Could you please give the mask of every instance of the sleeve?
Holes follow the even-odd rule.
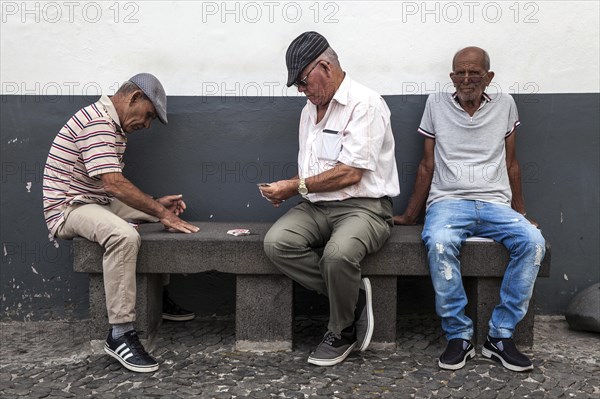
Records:
[[[432,102],[434,99],[434,95],[430,95],[427,100],[420,125],[419,124],[418,132],[423,135],[430,138],[435,139],[435,132],[432,114]]]
[[[520,124],[517,107],[513,97],[508,95],[509,104],[509,108],[507,124],[505,137],[509,137],[513,133],[515,132],[516,128],[520,126]]]
[[[353,110],[349,121],[344,131],[342,142],[342,147],[338,161],[346,165],[367,170],[374,171],[377,164],[378,155],[382,146],[386,132],[390,126],[390,113],[383,99],[380,97],[380,103],[376,104],[364,103],[358,103]]]
[[[113,126],[107,120],[91,120],[79,133],[75,139],[75,143],[79,150],[82,162],[86,169],[88,176],[92,177],[106,173],[115,172],[122,173],[122,166],[117,153],[116,145],[116,138],[117,134]]]

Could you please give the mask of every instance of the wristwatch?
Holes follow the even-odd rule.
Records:
[[[299,180],[298,193],[303,196],[304,196],[308,194],[308,190],[306,186],[305,179],[301,179]]]

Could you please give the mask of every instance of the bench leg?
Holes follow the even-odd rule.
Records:
[[[373,306],[375,325],[371,344],[368,348],[377,350],[384,349],[394,349],[396,344],[396,323],[397,301],[397,278],[394,276],[368,276],[372,286],[373,298]]]
[[[475,278],[471,277],[464,279],[464,285],[469,301],[466,311],[467,315],[473,320],[475,332],[473,337],[476,345],[481,346],[485,342],[488,331],[488,325],[493,309],[499,302],[499,295],[502,278]],[[533,298],[531,299],[528,312],[515,329],[514,338],[516,344],[520,347],[531,347],[533,343],[534,313],[534,303]]]
[[[146,349],[150,351],[154,343],[154,339],[162,320],[162,274],[136,274],[136,320],[134,323],[135,327],[140,332],[140,338],[146,339]],[[103,274],[90,274],[89,292],[90,302],[90,315],[92,320],[91,331],[91,340],[105,340],[110,326],[108,322],[103,278]]]
[[[237,275],[236,300],[236,350],[243,351],[288,351],[292,349],[293,314],[293,281],[282,275]]]

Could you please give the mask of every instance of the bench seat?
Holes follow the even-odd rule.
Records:
[[[158,223],[140,225],[139,230],[142,240],[137,263],[137,284],[136,325],[151,341],[161,323],[162,302],[161,273],[199,273],[212,271],[236,274],[236,349],[241,350],[269,351],[274,350],[290,350],[292,346],[293,304],[293,285],[291,280],[281,274],[267,258],[263,249],[263,239],[272,223],[247,223],[191,222],[201,230],[194,234],[169,233]],[[394,226],[389,240],[381,250],[365,258],[361,265],[363,275],[370,277],[373,287],[374,315],[376,322],[372,345],[377,348],[390,348],[396,344],[397,278],[403,276],[420,276],[429,278],[426,251],[421,239],[422,226]],[[481,344],[486,340],[487,324],[494,306],[498,303],[501,280],[508,260],[508,253],[502,245],[492,242],[467,242],[461,250],[461,264],[463,279],[469,302],[466,313],[473,319],[475,330],[474,342]],[[75,272],[90,273],[90,310],[93,338],[104,339],[108,327],[102,275],[102,250],[99,245],[82,238],[76,238],[73,244]],[[514,338],[519,345],[530,347],[533,343],[533,302],[525,318],[517,327]],[[548,277],[550,269],[550,249],[549,246],[537,277]],[[227,230],[247,227],[253,234],[236,237],[226,234]]]

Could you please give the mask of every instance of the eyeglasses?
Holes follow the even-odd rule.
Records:
[[[470,83],[474,84],[478,84],[488,75],[487,71],[484,75],[467,75],[463,73],[451,73],[451,78],[455,83],[459,83],[467,79]]]
[[[306,87],[307,85],[307,80],[311,72],[318,66],[320,62],[317,62],[304,77],[304,78],[297,80],[292,84],[297,87]]]

